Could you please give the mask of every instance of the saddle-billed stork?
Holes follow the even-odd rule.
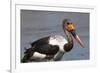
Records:
[[[72,50],[74,44],[73,39],[73,38],[79,43],[82,48],[84,48],[83,44],[76,32],[74,25],[70,20],[66,19],[64,19],[63,22],[63,29],[66,36],[66,38],[62,37],[64,36],[58,35],[48,36],[35,41],[36,42],[32,42],[31,45],[32,46],[28,49],[25,49],[27,50],[23,53],[25,54],[22,60],[21,60],[23,63],[33,61],[57,61],[61,60],[62,56],[63,58],[64,53],[68,52]]]

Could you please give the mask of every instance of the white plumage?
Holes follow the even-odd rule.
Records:
[[[47,55],[36,52],[34,52],[33,57],[32,55],[31,59],[42,59],[46,57],[46,56]]]
[[[60,50],[61,52],[65,52],[64,48],[63,48],[66,43],[68,43],[68,41],[62,36],[58,35],[54,35],[50,37],[49,44],[54,45],[59,45]]]

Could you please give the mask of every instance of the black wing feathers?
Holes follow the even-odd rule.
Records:
[[[51,37],[47,36],[49,37],[42,38],[32,43],[31,44],[32,48],[34,46],[38,46],[48,44],[49,42],[49,38]]]
[[[35,47],[36,49],[35,50],[40,53],[50,55],[54,55],[58,52],[59,48],[58,46],[54,45],[55,46],[48,44],[46,45],[44,45]]]
[[[35,52],[38,52],[43,54],[52,55],[56,54],[58,52],[59,48],[57,45],[50,45],[49,42],[50,36],[47,37],[43,38],[42,38],[32,43],[31,42],[31,47],[32,45],[33,49],[35,49]]]

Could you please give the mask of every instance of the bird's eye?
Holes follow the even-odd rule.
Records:
[[[66,24],[71,24],[69,22]]]

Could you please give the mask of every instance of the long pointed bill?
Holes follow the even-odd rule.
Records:
[[[76,38],[75,38],[78,43],[79,43],[82,48],[84,48],[83,43],[78,35],[76,35]]]
[[[77,32],[73,31],[71,33],[75,39],[80,45],[83,49],[84,48],[83,43],[80,38],[76,33]]]

